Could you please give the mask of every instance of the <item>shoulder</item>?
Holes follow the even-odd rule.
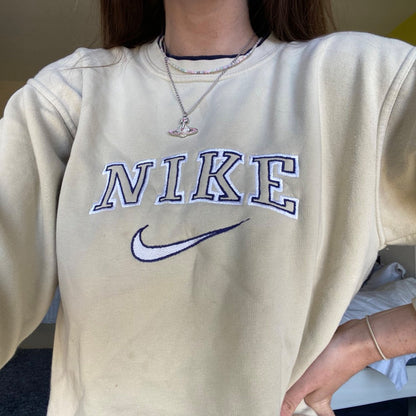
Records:
[[[38,80],[46,80],[57,76],[66,78],[75,77],[79,75],[97,72],[101,69],[111,70],[118,68],[118,65],[129,61],[134,55],[137,49],[130,49],[122,47],[116,47],[109,49],[97,49],[79,48],[71,54],[56,61],[44,67],[34,78]]]
[[[402,41],[362,32],[336,32],[307,41],[297,41],[283,44],[285,51],[300,65],[308,69],[317,69],[327,74],[328,76],[354,78],[361,75],[365,76],[369,72],[385,76],[387,80],[395,75],[403,64],[414,62],[416,58],[416,48]]]
[[[66,80],[74,82],[81,81],[85,74],[92,73],[102,68],[111,68],[125,59],[129,52],[126,48],[100,49],[95,49],[79,48],[71,54],[44,67],[34,78],[37,81],[49,85],[53,85],[57,82]]]
[[[416,57],[416,48],[411,45],[396,39],[387,38],[366,33],[354,32],[338,32],[306,42],[305,50],[317,57],[322,83],[328,86],[336,86],[338,90],[344,86],[348,88],[359,88],[364,92],[370,89],[374,92],[378,90],[381,94],[385,94],[394,81],[405,78],[411,67],[415,65]]]
[[[97,48],[99,49],[79,48],[69,55],[62,58],[46,66],[39,72],[38,76],[52,72],[60,72],[72,69],[79,69],[96,68],[108,66],[117,62],[120,58],[128,55],[130,51],[126,48],[120,47],[108,49]]]
[[[72,102],[79,101],[84,94],[85,90],[89,85],[99,82],[105,71],[106,76],[119,68],[121,63],[128,61],[133,52],[126,48],[121,48],[103,49],[96,49],[80,48],[76,50],[71,54],[46,66],[33,78],[29,80],[27,84],[54,103],[63,101]]]
[[[28,80],[26,84],[20,91],[21,96],[25,97],[26,101],[30,98],[33,102],[33,106],[39,109],[40,103],[45,106],[52,105],[74,130],[77,123],[82,102],[85,95],[85,90],[91,82],[93,76],[95,78],[99,68],[110,66],[122,58],[126,53],[122,50],[112,50],[79,48],[71,54],[48,65],[42,69],[32,78]]]
[[[416,49],[411,45],[399,40],[362,32],[335,32],[310,41],[311,46],[320,45],[324,45],[328,51],[351,53],[360,55],[364,55],[377,53],[390,54],[388,53],[407,55],[412,49]]]
[[[311,41],[309,47],[313,48],[317,48],[321,50],[323,64],[328,64],[344,68],[344,70],[361,69],[379,70],[396,72],[403,62],[416,59],[416,48],[411,45],[396,39],[387,38],[367,33],[355,32],[337,32]]]

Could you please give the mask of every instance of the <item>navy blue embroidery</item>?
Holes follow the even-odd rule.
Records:
[[[180,192],[178,191],[181,175],[181,169],[182,165],[187,159],[187,154],[164,158],[161,165],[166,167],[166,172],[165,187],[163,195],[159,196],[156,201],[157,205],[164,203],[184,203],[184,192]]]
[[[157,205],[165,204],[206,203],[240,205],[244,204],[268,209],[296,220],[299,213],[299,200],[292,194],[295,188],[291,185],[289,195],[284,194],[285,177],[299,178],[299,167],[298,156],[294,155],[278,154],[256,155],[249,158],[249,166],[245,165],[245,156],[239,152],[227,149],[209,149],[199,153],[198,158],[200,165],[198,171],[186,153],[163,158],[159,165],[166,168],[164,183],[160,179],[162,175],[157,171],[152,188],[158,192],[156,199],[153,195],[151,203]],[[146,160],[136,163],[131,173],[125,163],[111,163],[106,165],[103,174],[107,176],[106,184],[99,202],[94,203],[89,214],[114,210],[118,200],[121,207],[137,206],[141,204],[151,176],[150,171],[156,167],[156,160]],[[187,182],[191,181],[195,184],[194,191],[187,194],[181,189],[182,171],[186,162]],[[244,187],[245,194],[235,187],[234,180],[236,180],[239,187]],[[252,176],[253,182],[248,176]]]
[[[138,162],[132,170],[137,173],[134,179],[132,179],[125,163],[114,163],[106,165],[103,174],[107,174],[107,183],[99,204],[94,204],[90,212],[92,214],[105,210],[115,210],[116,202],[114,195],[117,191],[122,207],[140,205],[141,199],[144,191],[148,183],[149,175],[149,170],[155,166],[155,162],[154,160]]]
[[[232,182],[230,178],[231,174],[238,164],[244,163],[244,156],[237,152],[229,150],[209,150],[200,153],[198,159],[201,163],[195,191],[192,195],[190,202],[201,201],[212,201],[218,203],[237,204],[241,204],[244,194],[239,193],[237,189]]]
[[[250,164],[257,165],[257,190],[256,194],[249,197],[248,204],[258,206],[275,210],[291,218],[297,219],[298,215],[298,199],[280,195],[277,201],[275,197],[275,192],[283,193],[283,185],[282,180],[276,175],[295,177],[299,177],[298,162],[298,157],[289,155],[277,154],[273,155],[252,156],[250,160]]]

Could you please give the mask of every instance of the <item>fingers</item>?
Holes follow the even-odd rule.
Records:
[[[292,416],[294,413],[297,407],[305,396],[305,392],[299,387],[301,383],[297,382],[287,391],[284,397],[283,402],[281,408],[280,416]]]
[[[315,411],[318,416],[335,416],[335,414],[331,408],[330,403],[331,399],[330,397],[320,401],[314,402],[308,395],[305,399],[305,403],[311,408]],[[304,397],[297,396],[291,393],[290,389],[285,396],[282,404],[281,409],[280,416],[292,416],[300,403]],[[313,398],[313,393],[311,395]]]
[[[317,406],[311,406],[307,405],[310,407],[315,411],[318,416],[335,416],[335,414],[331,408],[328,404],[322,405],[324,404],[320,404]],[[286,401],[282,404],[280,415],[281,416],[290,416],[294,415],[295,409],[296,411],[297,406],[290,402]]]
[[[300,401],[297,403],[292,401],[288,398],[285,396],[284,400],[281,407],[280,416],[292,416],[296,408],[300,402]]]
[[[309,406],[316,412],[318,416],[335,416],[335,414],[331,408],[330,404],[330,400],[326,400],[319,402],[313,403],[309,403],[308,399],[305,399],[305,403]]]

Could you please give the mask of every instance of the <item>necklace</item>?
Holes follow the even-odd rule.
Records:
[[[186,111],[181,98],[179,94],[171,72],[169,66],[169,58],[166,52],[166,46],[163,39],[163,50],[161,47],[161,51],[164,57],[164,61],[167,73],[177,101],[182,113],[182,116],[176,129],[168,132],[171,136],[184,138],[188,136],[197,134],[199,129],[189,126],[190,121],[189,116],[198,106],[202,101],[212,90],[216,86],[223,75],[231,68],[242,62],[241,57],[244,52],[248,49],[253,40],[253,36],[249,41],[232,60],[228,65],[209,71],[199,71],[194,73],[201,74],[207,74],[219,72],[218,76],[214,80],[208,88],[203,94],[191,107],[188,111]],[[260,43],[261,39],[259,39],[247,55],[251,55]],[[182,72],[188,73],[186,69]]]
[[[235,58],[228,64],[209,70],[190,70],[183,68],[171,61],[170,57],[168,55],[168,63],[170,66],[183,73],[190,74],[199,75],[212,74],[224,71],[236,66],[248,58],[249,58],[256,48],[261,42],[262,38],[257,41],[253,48],[250,49],[247,53],[243,54],[244,51],[249,48],[252,41],[252,37],[249,42],[245,45]],[[166,47],[164,41],[164,37],[162,37],[160,42],[163,46],[162,52],[166,51]],[[160,49],[162,47],[159,45]]]

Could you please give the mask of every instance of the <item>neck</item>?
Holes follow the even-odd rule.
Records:
[[[250,23],[247,0],[165,0],[166,27],[165,36],[166,45],[170,54],[181,56],[216,55],[230,55],[235,54],[255,35]]]

